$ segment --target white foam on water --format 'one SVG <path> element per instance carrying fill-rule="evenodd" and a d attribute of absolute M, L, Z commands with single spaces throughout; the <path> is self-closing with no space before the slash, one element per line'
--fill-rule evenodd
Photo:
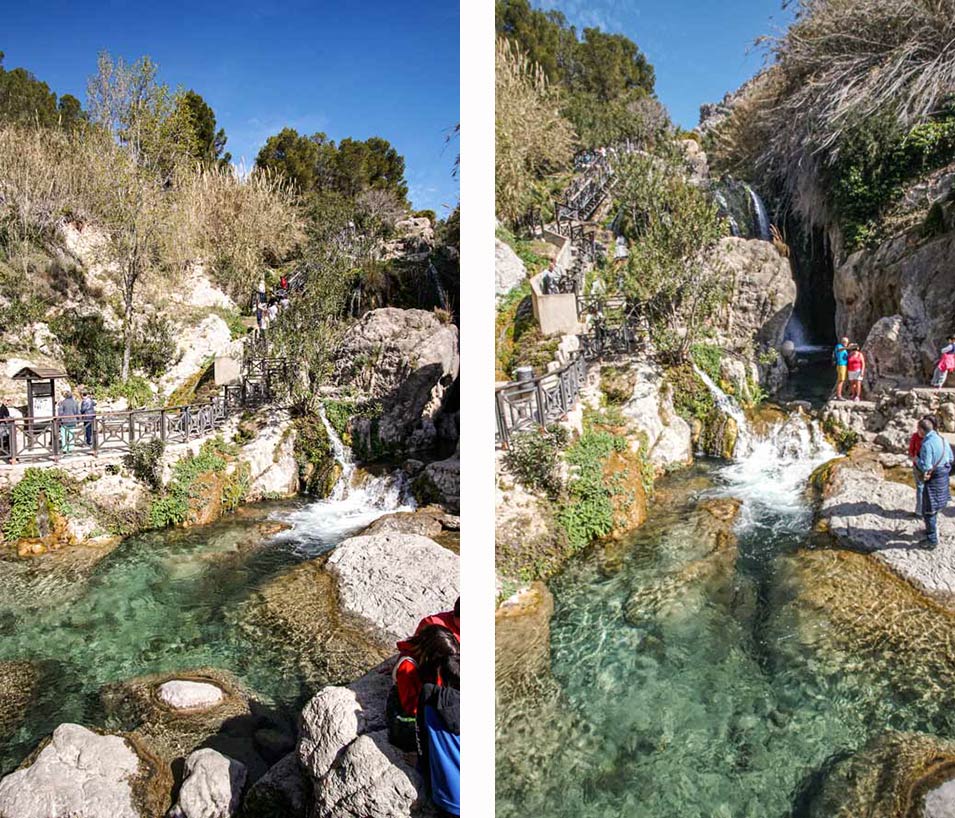
<path fill-rule="evenodd" d="M 400 469 L 384 475 L 373 476 L 359 471 L 348 448 L 340 438 L 328 420 L 323 407 L 319 407 L 319 414 L 330 440 L 334 457 L 341 469 L 341 475 L 328 498 L 316 501 L 281 518 L 293 527 L 276 537 L 276 541 L 293 542 L 296 550 L 311 556 L 332 547 L 345 538 L 358 532 L 386 513 L 413 511 L 416 507 L 407 477 Z"/>

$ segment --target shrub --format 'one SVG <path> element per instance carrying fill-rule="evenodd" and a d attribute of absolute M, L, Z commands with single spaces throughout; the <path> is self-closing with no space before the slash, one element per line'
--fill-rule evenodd
<path fill-rule="evenodd" d="M 72 381 L 100 387 L 112 383 L 119 377 L 122 360 L 122 341 L 118 334 L 109 329 L 100 315 L 80 315 L 75 312 L 68 312 L 59 316 L 52 322 L 51 327 L 63 350 L 64 366 Z"/>
<path fill-rule="evenodd" d="M 126 398 L 129 408 L 138 408 L 148 406 L 156 400 L 147 380 L 141 376 L 133 375 L 126 380 L 112 383 L 106 388 L 106 397 L 113 399 Z"/>
<path fill-rule="evenodd" d="M 326 417 L 339 438 L 347 445 L 352 445 L 348 428 L 351 418 L 356 412 L 356 406 L 354 402 L 350 401 L 326 399 L 324 405 Z"/>
<path fill-rule="evenodd" d="M 597 538 L 608 535 L 614 528 L 614 508 L 613 503 L 614 487 L 604 479 L 604 466 L 613 452 L 626 450 L 626 439 L 589 424 L 583 433 L 567 450 L 565 458 L 572 469 L 573 476 L 568 486 L 567 494 L 558 513 L 558 521 L 566 532 L 571 546 L 576 550 L 584 547 Z"/>
<path fill-rule="evenodd" d="M 159 377 L 181 358 L 175 336 L 175 328 L 169 319 L 160 315 L 154 314 L 147 317 L 138 327 L 133 342 L 131 357 L 133 366 L 143 370 L 152 377 Z"/>
<path fill-rule="evenodd" d="M 28 468 L 23 477 L 11 491 L 11 505 L 9 515 L 3 527 L 4 538 L 9 542 L 15 542 L 21 539 L 39 536 L 37 516 L 40 511 L 41 499 L 45 500 L 47 510 L 61 515 L 68 512 L 64 482 L 66 474 L 58 469 Z"/>
<path fill-rule="evenodd" d="M 513 436 L 504 457 L 505 465 L 522 485 L 530 489 L 544 491 L 549 497 L 557 497 L 563 486 L 559 466 L 559 456 L 568 439 L 568 432 L 562 427 L 553 425 L 544 429 L 537 429 Z"/>
<path fill-rule="evenodd" d="M 713 381 L 718 383 L 720 379 L 720 368 L 723 355 L 723 351 L 718 345 L 699 343 L 694 343 L 690 349 L 690 358 L 697 367 L 708 375 Z"/>
<path fill-rule="evenodd" d="M 237 446 L 226 443 L 220 436 L 204 442 L 198 454 L 185 456 L 173 466 L 172 474 L 164 495 L 154 500 L 148 516 L 148 525 L 155 529 L 185 523 L 189 519 L 191 501 L 196 497 L 195 489 L 198 478 L 205 473 L 221 474 L 225 471 L 231 458 L 237 453 Z M 244 488 L 236 500 L 237 488 L 235 492 L 227 484 L 223 488 L 223 504 L 230 510 L 228 503 L 232 503 L 231 509 L 238 505 L 245 493 Z M 236 475 L 236 482 L 243 483 L 241 470 Z M 244 479 L 248 479 L 247 472 Z"/>
<path fill-rule="evenodd" d="M 133 473 L 134 477 L 142 482 L 155 492 L 162 488 L 162 458 L 166 444 L 160 438 L 130 443 L 129 451 L 123 458 L 124 465 Z"/>

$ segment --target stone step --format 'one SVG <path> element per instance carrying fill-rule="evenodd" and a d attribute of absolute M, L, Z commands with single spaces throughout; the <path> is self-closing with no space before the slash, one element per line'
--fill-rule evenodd
<path fill-rule="evenodd" d="M 873 401 L 862 400 L 856 401 L 845 400 L 841 401 L 832 399 L 825 404 L 824 411 L 837 409 L 841 409 L 853 412 L 859 412 L 866 413 L 874 411 L 877 404 Z"/>

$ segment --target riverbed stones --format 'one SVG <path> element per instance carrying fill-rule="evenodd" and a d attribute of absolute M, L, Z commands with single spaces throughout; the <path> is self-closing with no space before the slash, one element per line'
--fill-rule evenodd
<path fill-rule="evenodd" d="M 251 786 L 243 801 L 240 813 L 241 818 L 306 818 L 308 806 L 312 799 L 311 786 L 309 780 L 299 762 L 297 752 L 293 750 L 271 767 L 268 772 Z"/>
<path fill-rule="evenodd" d="M 385 642 L 392 642 L 413 633 L 419 620 L 431 612 L 451 609 L 459 593 L 459 557 L 426 537 L 410 534 L 380 533 L 349 538 L 340 543 L 328 559 L 327 570 L 336 578 L 340 603 L 347 613 L 358 616 L 373 627 Z"/>
<path fill-rule="evenodd" d="M 509 698 L 508 690 L 525 689 L 528 685 L 539 685 L 550 680 L 550 620 L 554 611 L 553 597 L 546 585 L 540 582 L 535 582 L 519 590 L 498 607 L 495 617 L 495 665 L 496 687 L 499 697 Z"/>
<path fill-rule="evenodd" d="M 298 757 L 310 780 L 313 793 L 312 814 L 324 818 L 376 818 L 410 816 L 423 798 L 422 781 L 413 764 L 413 756 L 407 756 L 388 742 L 385 718 L 385 705 L 391 685 L 390 670 L 394 660 L 390 660 L 345 687 L 327 687 L 314 696 L 303 711 Z"/>
<path fill-rule="evenodd" d="M 32 662 L 23 660 L 0 661 L 0 735 L 9 735 L 17 724 L 24 718 L 26 709 L 38 691 L 41 680 L 40 668 Z"/>
<path fill-rule="evenodd" d="M 191 709 L 205 709 L 216 705 L 222 701 L 224 697 L 222 689 L 211 683 L 190 680 L 174 679 L 160 685 L 157 690 L 157 697 L 165 704 L 174 709 L 180 710 Z"/>
<path fill-rule="evenodd" d="M 180 789 L 177 802 L 169 812 L 166 818 L 231 818 L 238 808 L 247 777 L 247 771 L 245 765 L 210 748 L 201 748 L 189 754 L 185 760 L 183 784 Z"/>
<path fill-rule="evenodd" d="M 0 814 L 5 818 L 139 818 L 152 818 L 163 813 L 163 804 L 171 784 L 171 777 L 166 769 L 125 738 L 114 735 L 99 735 L 78 724 L 61 724 L 30 764 L 5 777 L 0 783 Z"/>

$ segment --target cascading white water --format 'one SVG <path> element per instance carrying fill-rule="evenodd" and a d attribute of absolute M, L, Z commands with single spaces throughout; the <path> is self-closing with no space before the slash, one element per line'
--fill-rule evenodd
<path fill-rule="evenodd" d="M 341 475 L 328 498 L 316 501 L 287 515 L 284 519 L 293 527 L 276 539 L 295 541 L 297 549 L 310 555 L 320 552 L 336 544 L 344 537 L 356 533 L 386 513 L 415 510 L 416 505 L 411 493 L 407 477 L 401 469 L 380 476 L 363 472 L 356 467 L 350 452 L 327 418 L 324 407 L 319 407 L 319 415 L 328 435 L 334 456 L 341 469 Z"/>
<path fill-rule="evenodd" d="M 693 369 L 709 390 L 720 412 L 730 417 L 735 421 L 737 429 L 737 439 L 734 453 L 737 458 L 749 452 L 751 438 L 748 422 L 744 412 L 734 399 L 728 395 L 699 367 L 693 364 Z"/>
<path fill-rule="evenodd" d="M 745 187 L 752 203 L 755 219 L 755 226 L 757 229 L 757 238 L 767 241 L 771 240 L 770 224 L 765 205 L 762 199 L 756 191 L 747 184 Z"/>
<path fill-rule="evenodd" d="M 725 216 L 728 222 L 732 235 L 736 237 L 740 237 L 741 233 L 738 222 L 733 215 L 728 201 L 723 191 L 717 189 L 715 192 L 715 198 L 721 211 Z"/>
<path fill-rule="evenodd" d="M 737 422 L 738 436 L 732 462 L 718 470 L 723 485 L 718 494 L 735 497 L 743 501 L 740 517 L 740 528 L 762 525 L 762 520 L 771 520 L 774 528 L 799 526 L 809 512 L 805 497 L 806 482 L 815 468 L 838 456 L 837 450 L 830 444 L 816 421 L 801 413 L 791 414 L 781 422 L 771 425 L 767 433 L 759 434 L 753 432 L 741 407 L 701 370 L 694 366 L 698 375 L 710 391 L 719 409 Z"/>

